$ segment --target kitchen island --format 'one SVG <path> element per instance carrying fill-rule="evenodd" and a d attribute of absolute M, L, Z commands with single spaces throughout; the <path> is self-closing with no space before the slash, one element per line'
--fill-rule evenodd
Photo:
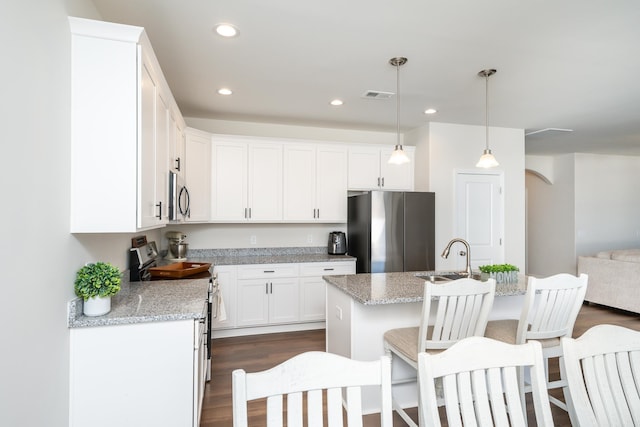
<path fill-rule="evenodd" d="M 326 351 L 359 360 L 375 360 L 384 354 L 383 335 L 388 329 L 417 326 L 420 320 L 425 280 L 416 276 L 433 274 L 435 272 L 404 272 L 327 276 L 323 277 L 327 283 L 327 294 Z M 524 299 L 527 278 L 521 274 L 517 283 L 497 284 L 494 302 L 489 320 L 506 319 L 518 319 Z M 394 386 L 394 395 L 403 407 L 417 407 L 417 388 L 415 383 Z M 362 395 L 364 413 L 374 413 L 380 410 L 379 397 L 374 389 L 364 389 Z M 394 379 L 399 379 L 415 377 L 415 371 L 398 358 L 394 358 L 392 369 Z"/>
<path fill-rule="evenodd" d="M 207 370 L 206 340 L 209 278 L 128 283 L 124 279 L 119 293 L 112 297 L 112 310 L 104 316 L 88 317 L 82 314 L 82 300 L 76 299 L 69 303 L 68 324 L 70 331 L 70 425 L 99 427 L 144 425 L 163 426 L 198 426 Z"/>

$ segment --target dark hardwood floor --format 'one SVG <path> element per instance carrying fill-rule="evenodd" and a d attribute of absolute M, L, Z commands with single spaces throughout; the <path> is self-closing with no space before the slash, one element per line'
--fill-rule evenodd
<path fill-rule="evenodd" d="M 217 339 L 213 340 L 212 380 L 206 386 L 200 427 L 232 427 L 231 372 L 240 367 L 250 373 L 270 368 L 301 352 L 325 349 L 325 337 L 324 330 Z M 614 324 L 640 331 L 640 316 L 630 313 L 593 305 L 583 305 L 574 329 L 574 336 L 579 336 L 595 324 Z M 264 410 L 261 402 L 251 402 L 249 406 L 250 426 L 260 427 L 265 425 Z M 556 426 L 571 426 L 567 413 L 552 405 L 553 418 Z M 365 426 L 370 427 L 379 426 L 379 420 L 376 415 L 365 416 Z M 404 422 L 394 413 L 394 426 L 404 426 Z M 557 364 L 549 367 L 553 375 L 558 375 Z M 556 390 L 553 394 L 562 399 L 562 391 Z M 529 425 L 536 425 L 531 413 Z M 529 401 L 527 406 L 531 407 Z"/>

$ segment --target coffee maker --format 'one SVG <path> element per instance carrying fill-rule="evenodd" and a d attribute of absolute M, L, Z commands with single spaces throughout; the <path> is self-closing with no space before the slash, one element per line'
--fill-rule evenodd
<path fill-rule="evenodd" d="M 168 254 L 169 259 L 175 261 L 184 261 L 188 258 L 186 258 L 188 247 L 188 243 L 184 242 L 184 240 L 187 236 L 184 233 L 176 231 L 169 231 L 165 233 L 168 242 L 169 249 Z"/>

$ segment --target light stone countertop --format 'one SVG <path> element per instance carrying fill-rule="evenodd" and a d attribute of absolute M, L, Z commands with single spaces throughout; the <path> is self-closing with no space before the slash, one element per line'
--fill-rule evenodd
<path fill-rule="evenodd" d="M 348 275 L 322 276 L 325 281 L 341 290 L 363 305 L 374 305 L 423 302 L 425 280 L 415 276 L 434 274 L 434 272 L 398 272 L 396 273 L 381 273 Z M 527 279 L 526 275 L 519 275 L 517 283 L 502 283 L 496 285 L 496 297 L 503 296 L 523 295 L 526 293 Z M 435 274 L 446 274 L 446 272 L 438 272 Z"/>
<path fill-rule="evenodd" d="M 355 257 L 347 255 L 328 255 L 326 247 L 303 247 L 299 248 L 270 248 L 244 249 L 197 249 L 188 251 L 188 260 L 196 262 L 210 262 L 212 266 L 221 265 L 238 265 L 259 264 L 292 263 L 326 262 L 345 261 L 356 261 Z"/>
<path fill-rule="evenodd" d="M 117 325 L 164 321 L 171 321 L 203 318 L 206 313 L 206 308 L 209 280 L 208 278 L 168 280 L 140 282 L 130 282 L 123 280 L 120 291 L 111 298 L 111 311 L 103 316 L 90 317 L 82 314 L 82 300 L 78 298 L 69 302 L 68 324 L 69 328 Z"/>
<path fill-rule="evenodd" d="M 170 321 L 201 318 L 205 316 L 208 285 L 208 278 L 153 281 L 147 282 L 128 282 L 129 274 L 128 269 L 123 275 L 121 290 L 111 299 L 111 311 L 103 316 L 91 317 L 82 315 L 83 300 L 76 298 L 68 303 L 68 324 L 69 328 L 116 325 L 162 321 Z M 188 261 L 212 263 L 212 267 L 218 265 L 241 265 L 256 264 L 355 261 L 354 257 L 347 255 L 328 255 L 326 247 L 296 247 L 292 248 L 252 248 L 230 249 L 197 249 L 188 251 Z M 169 264 L 176 261 L 160 260 L 159 265 Z"/>

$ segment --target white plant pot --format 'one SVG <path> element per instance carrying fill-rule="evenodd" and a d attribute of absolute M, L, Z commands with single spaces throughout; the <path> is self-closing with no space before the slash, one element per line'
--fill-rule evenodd
<path fill-rule="evenodd" d="M 83 302 L 83 311 L 84 315 L 89 316 L 100 316 L 106 314 L 110 311 L 111 307 L 111 296 L 107 296 L 105 297 L 92 297 Z"/>

